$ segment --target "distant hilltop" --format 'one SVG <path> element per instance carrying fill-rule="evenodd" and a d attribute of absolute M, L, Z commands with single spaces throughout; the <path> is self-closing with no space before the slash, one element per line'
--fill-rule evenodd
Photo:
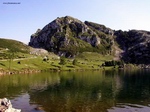
<path fill-rule="evenodd" d="M 48 24 L 42 29 L 38 29 L 35 33 L 31 35 L 31 40 L 30 38 L 29 46 L 36 48 L 43 48 L 47 50 L 55 53 L 61 56 L 71 57 L 75 57 L 78 54 L 82 52 L 97 52 L 104 55 L 110 55 L 114 56 L 114 60 L 122 60 L 126 62 L 126 63 L 145 64 L 150 64 L 150 32 L 146 31 L 137 30 L 123 31 L 120 30 L 116 31 L 103 25 L 87 21 L 83 22 L 79 20 L 69 16 L 65 16 L 60 18 L 59 17 Z"/>

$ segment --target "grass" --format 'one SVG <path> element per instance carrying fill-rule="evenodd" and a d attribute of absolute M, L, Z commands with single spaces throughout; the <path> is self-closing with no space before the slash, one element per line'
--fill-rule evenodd
<path fill-rule="evenodd" d="M 14 52 L 20 52 L 25 53 L 29 53 L 29 51 L 30 47 L 26 45 L 21 42 L 14 40 L 8 39 L 4 39 L 0 38 L 0 52 L 2 50 L 7 51 L 8 50 Z"/>
<path fill-rule="evenodd" d="M 113 56 L 109 55 L 104 55 L 94 52 L 96 53 L 92 52 L 85 52 L 80 54 L 77 56 L 77 60 L 78 59 L 82 61 L 86 62 L 90 64 L 96 64 L 100 65 L 106 61 L 114 59 L 113 58 Z"/>
<path fill-rule="evenodd" d="M 107 55 L 105 56 L 102 55 L 97 53 L 89 52 L 85 52 L 80 54 L 76 57 L 77 62 L 74 66 L 73 64 L 73 60 L 75 59 L 70 59 L 66 58 L 66 64 L 64 65 L 60 65 L 60 59 L 58 59 L 58 56 L 51 54 L 47 57 L 50 59 L 46 61 L 43 61 L 43 57 L 41 56 L 28 55 L 26 58 L 22 58 L 10 60 L 11 59 L 4 60 L 0 60 L 0 69 L 13 71 L 17 71 L 29 69 L 42 70 L 75 70 L 95 70 L 104 69 L 102 68 L 101 67 L 102 63 L 107 60 L 112 60 L 112 56 Z M 108 67 L 105 69 L 109 69 L 113 67 Z"/>
<path fill-rule="evenodd" d="M 76 42 L 78 44 L 80 51 L 82 47 L 82 53 L 78 53 L 80 54 L 76 56 L 76 60 L 77 60 L 76 64 L 74 66 L 73 61 L 75 59 L 70 59 L 66 58 L 66 64 L 64 65 L 60 65 L 60 58 L 58 58 L 58 56 L 53 53 L 46 54 L 47 55 L 49 60 L 43 61 L 45 54 L 42 55 L 38 56 L 29 54 L 30 50 L 30 47 L 18 41 L 7 39 L 0 39 L 0 71 L 4 70 L 5 71 L 19 71 L 31 69 L 40 70 L 90 70 L 101 69 L 101 65 L 106 61 L 114 59 L 113 58 L 112 56 L 108 55 L 103 55 L 96 52 L 85 52 L 87 49 L 87 51 L 93 48 L 92 47 L 90 44 L 89 44 L 77 38 L 76 39 L 71 37 L 70 36 L 71 41 L 73 38 L 75 43 Z M 75 46 L 67 46 L 69 51 L 74 51 Z"/>

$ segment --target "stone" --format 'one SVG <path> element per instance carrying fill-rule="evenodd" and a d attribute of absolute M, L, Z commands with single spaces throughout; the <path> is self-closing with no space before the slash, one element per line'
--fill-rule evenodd
<path fill-rule="evenodd" d="M 8 98 L 2 98 L 4 99 L 0 99 L 0 112 L 21 112 L 21 109 L 17 109 L 13 108 L 11 103 L 10 100 L 6 99 Z"/>

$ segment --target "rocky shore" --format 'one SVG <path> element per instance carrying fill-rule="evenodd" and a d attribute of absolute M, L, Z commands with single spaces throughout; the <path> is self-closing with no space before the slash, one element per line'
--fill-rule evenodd
<path fill-rule="evenodd" d="M 0 112 L 21 112 L 21 109 L 17 109 L 13 108 L 11 103 L 10 100 L 6 99 L 8 98 L 2 98 L 4 99 L 0 99 Z"/>
<path fill-rule="evenodd" d="M 30 69 L 24 69 L 19 71 L 17 70 L 0 70 L 0 75 L 5 75 L 8 74 L 6 75 L 17 74 L 24 74 L 37 73 L 41 72 L 43 70 Z"/>

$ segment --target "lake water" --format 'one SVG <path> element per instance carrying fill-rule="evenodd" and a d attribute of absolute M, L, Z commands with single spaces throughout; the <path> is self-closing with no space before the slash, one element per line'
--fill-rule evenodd
<path fill-rule="evenodd" d="M 150 71 L 147 70 L 143 71 L 105 71 L 69 72 L 56 72 L 22 75 L 9 75 L 0 77 L 0 99 L 5 97 L 10 99 L 13 105 L 13 107 L 18 108 L 22 110 L 22 112 L 150 112 Z"/>

